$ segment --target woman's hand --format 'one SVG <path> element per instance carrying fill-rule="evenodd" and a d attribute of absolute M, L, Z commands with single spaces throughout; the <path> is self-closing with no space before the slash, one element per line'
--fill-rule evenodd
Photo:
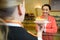
<path fill-rule="evenodd" d="M 38 31 L 44 31 L 45 27 L 44 24 L 38 24 L 37 22 L 37 27 Z"/>

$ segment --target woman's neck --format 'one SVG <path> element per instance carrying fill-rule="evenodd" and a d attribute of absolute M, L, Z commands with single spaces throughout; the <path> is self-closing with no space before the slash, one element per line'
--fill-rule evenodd
<path fill-rule="evenodd" d="M 44 16 L 43 14 L 43 18 L 48 20 L 48 16 L 50 15 Z"/>

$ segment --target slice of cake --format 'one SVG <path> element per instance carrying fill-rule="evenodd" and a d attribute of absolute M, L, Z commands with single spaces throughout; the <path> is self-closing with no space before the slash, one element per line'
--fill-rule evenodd
<path fill-rule="evenodd" d="M 40 17 L 37 17 L 34 22 L 37 23 L 44 23 L 44 21 L 47 20 Z"/>
<path fill-rule="evenodd" d="M 42 20 L 46 20 L 40 17 L 38 17 L 34 20 L 38 21 Z"/>
<path fill-rule="evenodd" d="M 34 22 L 37 23 L 48 23 L 50 22 L 46 19 L 40 18 L 42 17 L 37 17 Z"/>

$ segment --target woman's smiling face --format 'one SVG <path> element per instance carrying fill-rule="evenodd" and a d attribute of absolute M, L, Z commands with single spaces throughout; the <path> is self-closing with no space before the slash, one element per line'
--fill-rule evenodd
<path fill-rule="evenodd" d="M 44 6 L 42 9 L 42 15 L 47 16 L 50 12 L 49 7 L 48 6 Z"/>

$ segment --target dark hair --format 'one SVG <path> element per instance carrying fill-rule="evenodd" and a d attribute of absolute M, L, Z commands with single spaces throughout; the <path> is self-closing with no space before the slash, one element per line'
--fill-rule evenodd
<path fill-rule="evenodd" d="M 49 4 L 45 4 L 42 6 L 42 10 L 44 6 L 48 6 L 49 8 L 49 10 L 51 10 L 51 6 Z"/>

